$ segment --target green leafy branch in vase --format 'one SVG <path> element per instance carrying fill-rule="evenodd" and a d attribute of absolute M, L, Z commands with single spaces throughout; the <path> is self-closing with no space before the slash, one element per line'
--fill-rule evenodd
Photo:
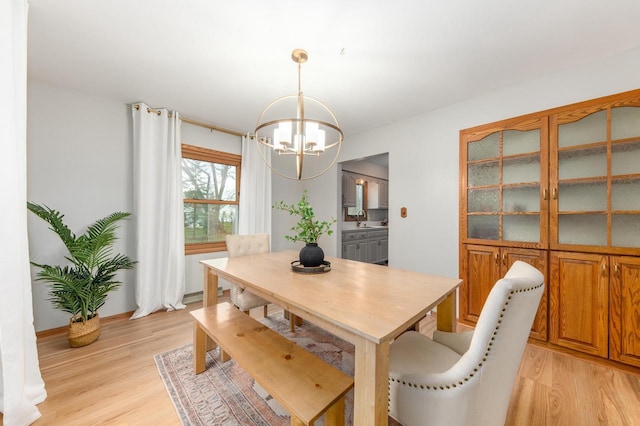
<path fill-rule="evenodd" d="M 300 201 L 296 204 L 289 205 L 281 201 L 274 204 L 273 208 L 279 210 L 287 211 L 291 215 L 297 215 L 300 217 L 297 223 L 291 230 L 296 234 L 284 236 L 286 239 L 293 242 L 302 241 L 308 244 L 317 243 L 319 237 L 326 233 L 328 235 L 332 234 L 331 226 L 335 223 L 337 219 L 333 218 L 329 221 L 320 221 L 315 219 L 315 215 L 313 209 L 308 200 L 307 191 L 305 190 Z"/>

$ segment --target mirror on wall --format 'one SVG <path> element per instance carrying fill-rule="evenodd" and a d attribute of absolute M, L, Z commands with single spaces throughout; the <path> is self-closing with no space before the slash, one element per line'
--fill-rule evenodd
<path fill-rule="evenodd" d="M 354 187 L 354 205 L 345 207 L 345 221 L 354 221 L 366 219 L 367 215 L 367 181 L 361 178 L 355 178 L 353 183 Z"/>

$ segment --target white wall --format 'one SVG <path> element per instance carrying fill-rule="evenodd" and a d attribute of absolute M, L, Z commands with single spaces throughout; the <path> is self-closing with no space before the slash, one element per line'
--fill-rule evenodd
<path fill-rule="evenodd" d="M 341 163 L 342 170 L 374 177 L 382 179 L 388 180 L 389 175 L 388 168 L 373 163 L 367 162 L 365 158 L 363 161 L 359 161 L 347 162 Z"/>
<path fill-rule="evenodd" d="M 345 141 L 339 161 L 343 162 L 389 151 L 389 227 L 389 264 L 394 267 L 450 276 L 458 276 L 459 141 L 459 131 L 473 126 L 634 89 L 640 88 L 640 50 L 634 50 L 599 63 L 586 65 L 577 70 L 569 70 L 515 86 L 461 103 L 349 137 Z M 330 188 L 330 176 L 316 193 L 316 185 L 310 187 L 312 197 L 321 197 L 332 203 L 338 199 L 339 183 Z M 274 215 L 274 241 L 282 238 L 281 229 L 275 224 L 278 216 Z M 274 180 L 274 193 L 286 192 L 291 186 L 275 187 L 283 183 Z M 408 208 L 408 216 L 404 220 L 400 216 L 401 207 Z M 334 203 L 334 212 L 339 210 Z"/>
<path fill-rule="evenodd" d="M 28 201 L 45 204 L 64 213 L 66 222 L 74 233 L 81 234 L 94 221 L 116 211 L 133 212 L 132 120 L 129 105 L 101 98 L 30 79 L 28 91 Z M 29 213 L 29 239 L 31 260 L 40 263 L 56 264 L 64 263 L 65 247 L 43 221 Z M 184 143 L 237 154 L 241 153 L 240 138 L 189 124 L 182 124 L 182 138 Z M 69 315 L 51 308 L 45 283 L 33 282 L 34 323 L 37 331 L 68 325 Z M 135 274 L 133 270 L 120 272 L 121 288 L 111 293 L 106 304 L 99 310 L 102 317 L 135 310 Z M 198 260 L 226 256 L 226 252 L 186 256 L 186 294 L 203 290 L 203 270 Z M 134 219 L 122 223 L 118 234 L 120 238 L 114 249 L 135 258 Z M 32 278 L 36 275 L 37 268 L 32 268 Z"/>
<path fill-rule="evenodd" d="M 127 105 L 36 81 L 30 80 L 28 84 L 28 194 L 28 201 L 45 204 L 65 214 L 65 221 L 74 233 L 81 234 L 96 220 L 117 211 L 132 212 L 132 155 L 130 111 Z M 45 222 L 29 212 L 29 239 L 31 260 L 40 263 L 58 264 L 64 262 L 65 249 L 55 234 L 49 230 Z M 33 282 L 34 325 L 37 331 L 67 325 L 70 315 L 53 309 L 47 298 L 46 284 Z M 102 317 L 134 310 L 134 271 L 125 271 L 118 275 L 123 285 L 111 294 L 100 312 Z M 133 219 L 121 224 L 115 250 L 134 257 Z M 33 268 L 31 277 L 35 278 L 37 269 Z"/>
<path fill-rule="evenodd" d="M 274 203 L 282 201 L 288 204 L 293 204 L 299 201 L 304 190 L 308 190 L 308 197 L 316 216 L 320 221 L 334 218 L 340 221 L 339 200 L 340 195 L 336 190 L 341 184 L 341 178 L 335 166 L 330 170 L 316 179 L 305 181 L 299 181 L 286 179 L 274 174 L 272 178 L 272 199 Z M 297 217 L 275 209 L 272 213 L 272 237 L 271 246 L 273 251 L 289 249 L 298 251 L 305 245 L 301 242 L 291 243 L 285 239 L 284 235 L 291 235 L 291 229 L 297 221 Z M 337 235 L 339 231 L 336 223 L 332 228 L 334 234 L 321 236 L 318 243 L 327 256 L 336 256 L 338 242 Z"/>

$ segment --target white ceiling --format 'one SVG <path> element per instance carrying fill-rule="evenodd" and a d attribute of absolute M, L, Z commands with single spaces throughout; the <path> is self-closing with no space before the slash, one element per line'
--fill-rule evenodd
<path fill-rule="evenodd" d="M 259 113 L 272 99 L 297 92 L 297 65 L 289 58 L 292 50 L 299 47 L 309 51 L 309 61 L 302 67 L 302 90 L 332 107 L 346 135 L 405 118 L 564 69 L 579 66 L 640 47 L 640 0 L 327 0 L 321 1 L 285 0 L 89 0 L 29 0 L 29 77 L 127 103 L 143 101 L 150 105 L 178 110 L 183 116 L 241 131 L 253 131 Z"/>

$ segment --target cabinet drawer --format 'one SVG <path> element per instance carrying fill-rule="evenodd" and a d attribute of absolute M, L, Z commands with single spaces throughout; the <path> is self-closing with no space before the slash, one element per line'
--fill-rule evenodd
<path fill-rule="evenodd" d="M 360 233 L 354 232 L 346 232 L 342 234 L 342 238 L 343 242 L 354 241 L 356 241 L 358 238 L 358 234 Z"/>
<path fill-rule="evenodd" d="M 388 231 L 384 230 L 380 230 L 382 231 L 369 231 L 368 238 L 374 238 L 372 239 L 379 238 L 386 238 L 388 234 Z"/>

